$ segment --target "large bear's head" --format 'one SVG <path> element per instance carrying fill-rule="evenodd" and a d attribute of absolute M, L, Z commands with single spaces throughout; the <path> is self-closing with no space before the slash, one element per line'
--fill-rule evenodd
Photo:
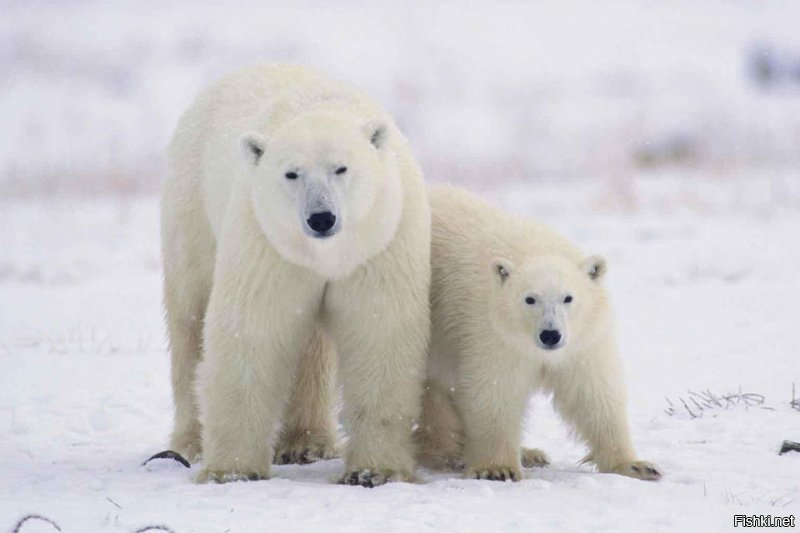
<path fill-rule="evenodd" d="M 557 358 L 560 349 L 570 346 L 575 347 L 590 340 L 595 327 L 607 327 L 606 298 L 601 283 L 607 269 L 605 260 L 597 255 L 578 262 L 559 256 L 547 256 L 533 258 L 518 266 L 506 259 L 494 259 L 489 274 L 493 279 L 489 300 L 491 321 L 495 329 L 502 337 L 522 351 Z"/>
<path fill-rule="evenodd" d="M 251 171 L 253 202 L 257 219 L 269 241 L 287 259 L 332 277 L 344 276 L 359 264 L 386 247 L 396 231 L 402 209 L 402 186 L 396 160 L 390 146 L 391 130 L 385 120 L 362 122 L 350 113 L 323 111 L 302 114 L 278 128 L 267 137 L 257 132 L 245 133 L 240 142 L 246 163 Z"/>

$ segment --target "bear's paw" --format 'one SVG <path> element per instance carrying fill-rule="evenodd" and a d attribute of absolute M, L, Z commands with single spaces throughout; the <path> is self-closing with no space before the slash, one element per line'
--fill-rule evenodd
<path fill-rule="evenodd" d="M 543 450 L 532 448 L 521 448 L 521 458 L 522 466 L 526 468 L 543 467 L 549 466 L 550 462 L 548 455 Z"/>
<path fill-rule="evenodd" d="M 464 477 L 467 479 L 473 479 L 499 481 L 511 481 L 516 482 L 522 480 L 522 475 L 519 469 L 515 466 L 495 465 L 476 468 L 469 468 L 465 473 Z"/>
<path fill-rule="evenodd" d="M 200 484 L 207 483 L 216 483 L 220 484 L 232 482 L 247 481 L 256 481 L 269 479 L 269 474 L 264 472 L 249 472 L 227 471 L 204 469 L 195 477 L 195 482 Z"/>
<path fill-rule="evenodd" d="M 401 481 L 402 482 L 412 482 L 416 479 L 410 472 L 391 470 L 393 469 L 363 469 L 359 470 L 352 470 L 345 473 L 338 483 L 346 485 L 361 486 L 368 488 L 373 488 L 391 482 Z"/>
<path fill-rule="evenodd" d="M 202 457 L 202 442 L 199 428 L 173 435 L 170 444 L 170 449 L 179 454 L 191 463 L 195 463 L 200 461 Z"/>
<path fill-rule="evenodd" d="M 646 461 L 634 461 L 632 462 L 624 463 L 613 469 L 613 472 L 617 474 L 647 481 L 656 481 L 661 479 L 662 475 L 655 465 Z"/>
<path fill-rule="evenodd" d="M 292 464 L 307 464 L 322 460 L 332 459 L 338 457 L 338 452 L 336 448 L 335 441 L 332 436 L 316 434 L 304 431 L 296 433 L 289 437 L 282 437 L 276 449 L 274 457 L 274 463 L 279 465 Z"/>

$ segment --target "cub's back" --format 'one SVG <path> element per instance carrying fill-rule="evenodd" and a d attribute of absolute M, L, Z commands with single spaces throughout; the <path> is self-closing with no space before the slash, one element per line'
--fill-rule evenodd
<path fill-rule="evenodd" d="M 432 186 L 429 190 L 432 215 L 432 264 L 435 276 L 443 283 L 470 282 L 474 289 L 487 283 L 495 259 L 504 258 L 518 265 L 533 257 L 545 255 L 561 255 L 580 262 L 582 255 L 574 245 L 554 229 L 540 222 L 511 215 L 495 207 L 471 192 L 452 186 Z"/>

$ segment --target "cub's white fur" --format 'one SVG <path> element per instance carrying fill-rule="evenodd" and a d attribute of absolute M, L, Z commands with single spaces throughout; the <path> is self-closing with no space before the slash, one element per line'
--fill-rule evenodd
<path fill-rule="evenodd" d="M 547 464 L 547 456 L 538 450 L 521 450 L 520 443 L 523 418 L 529 395 L 536 390 L 552 392 L 556 409 L 591 449 L 589 457 L 601 471 L 654 480 L 660 476 L 654 466 L 637 460 L 630 438 L 626 410 L 626 395 L 618 356 L 611 309 L 601 281 L 607 267 L 601 257 L 584 258 L 575 247 L 551 228 L 536 222 L 511 217 L 461 189 L 435 186 L 429 190 L 432 213 L 432 340 L 422 418 L 417 435 L 421 462 L 434 468 L 466 466 L 467 477 L 521 480 L 521 463 L 530 466 Z"/>
<path fill-rule="evenodd" d="M 361 92 L 296 66 L 257 66 L 229 75 L 208 88 L 182 116 L 170 148 L 171 175 L 163 187 L 162 232 L 166 308 L 171 347 L 175 421 L 171 447 L 195 460 L 203 453 L 204 465 L 199 481 L 268 477 L 273 456 L 280 462 L 303 462 L 334 454 L 335 436 L 331 417 L 335 350 L 344 402 L 343 422 L 349 435 L 344 482 L 367 485 L 412 477 L 411 428 L 418 414 L 429 329 L 430 213 L 422 177 L 405 140 L 390 117 Z M 276 426 L 283 422 L 276 452 Z"/>

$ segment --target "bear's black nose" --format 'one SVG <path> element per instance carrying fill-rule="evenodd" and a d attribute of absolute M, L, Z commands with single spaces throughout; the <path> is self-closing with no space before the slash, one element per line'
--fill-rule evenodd
<path fill-rule="evenodd" d="M 542 330 L 539 336 L 540 341 L 546 346 L 551 347 L 556 345 L 560 342 L 561 338 L 561 334 L 556 330 Z"/>
<path fill-rule="evenodd" d="M 336 216 L 332 213 L 328 211 L 315 213 L 310 215 L 306 222 L 307 222 L 308 227 L 318 234 L 323 234 L 329 231 L 334 225 L 336 221 Z"/>

